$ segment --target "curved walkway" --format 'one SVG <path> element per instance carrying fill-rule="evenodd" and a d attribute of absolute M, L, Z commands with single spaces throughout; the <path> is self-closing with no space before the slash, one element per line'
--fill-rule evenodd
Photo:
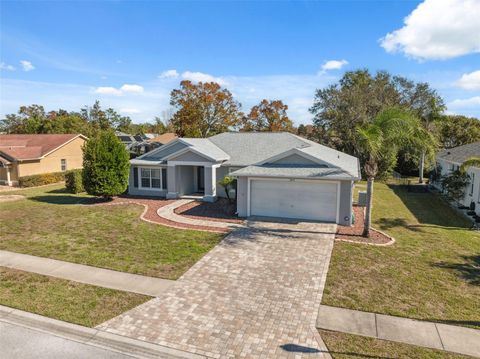
<path fill-rule="evenodd" d="M 216 220 L 205 220 L 188 217 L 180 215 L 175 213 L 175 209 L 194 201 L 190 199 L 182 199 L 158 208 L 157 212 L 158 216 L 175 223 L 185 224 L 193 226 L 206 227 L 216 228 L 223 229 L 229 229 L 229 230 L 240 227 L 244 225 L 228 222 L 224 222 Z"/>

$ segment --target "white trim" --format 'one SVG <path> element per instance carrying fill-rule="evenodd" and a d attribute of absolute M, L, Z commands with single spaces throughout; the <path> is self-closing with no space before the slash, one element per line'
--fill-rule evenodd
<path fill-rule="evenodd" d="M 199 166 L 210 167 L 214 165 L 210 162 L 204 162 L 186 161 L 168 161 L 167 164 L 169 166 Z"/>
<path fill-rule="evenodd" d="M 247 184 L 247 217 L 251 217 L 251 181 L 254 180 L 272 181 L 295 182 L 307 182 L 330 183 L 337 183 L 336 198 L 336 222 L 338 225 L 339 221 L 340 209 L 341 181 L 325 180 L 320 180 L 308 179 L 310 180 L 295 178 L 281 178 L 269 177 L 271 178 L 263 177 L 248 177 Z"/>
<path fill-rule="evenodd" d="M 163 185 L 162 167 L 137 167 L 138 185 L 138 189 L 149 191 L 159 192 L 161 191 L 166 192 L 168 188 L 164 188 Z M 151 181 L 152 179 L 150 171 L 150 187 L 144 187 L 142 184 L 142 178 L 141 171 L 143 169 L 149 169 L 147 170 L 158 169 L 160 172 L 160 188 L 157 188 L 151 187 Z M 167 175 L 168 177 L 168 172 Z"/>
<path fill-rule="evenodd" d="M 195 154 L 199 155 L 199 156 L 211 161 L 216 162 L 217 162 L 217 159 L 211 157 L 198 150 L 193 147 L 186 147 L 163 158 L 163 160 L 169 161 L 170 158 L 172 158 L 183 155 L 184 154 L 189 152 L 193 152 Z"/>

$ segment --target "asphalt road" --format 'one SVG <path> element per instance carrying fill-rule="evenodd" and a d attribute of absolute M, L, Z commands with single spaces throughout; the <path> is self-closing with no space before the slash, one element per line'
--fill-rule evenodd
<path fill-rule="evenodd" d="M 40 359 L 50 359 L 54 358 L 71 359 L 82 359 L 86 358 L 105 359 L 130 359 L 134 357 L 89 345 L 31 329 L 21 326 L 3 322 L 0 322 L 0 357 L 3 359 L 27 359 L 31 358 Z"/>

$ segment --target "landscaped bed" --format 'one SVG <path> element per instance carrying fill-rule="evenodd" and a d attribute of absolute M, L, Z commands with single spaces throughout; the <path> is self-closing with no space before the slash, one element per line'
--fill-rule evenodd
<path fill-rule="evenodd" d="M 25 200 L 3 203 L 0 213 L 0 249 L 133 273 L 170 279 L 176 279 L 189 268 L 222 239 L 223 235 L 214 233 L 177 229 L 145 222 L 140 219 L 145 207 L 134 204 L 127 204 L 115 206 L 91 205 L 95 202 L 91 196 L 69 194 L 64 191 L 61 184 L 12 192 L 7 194 L 21 194 L 27 196 Z"/>
<path fill-rule="evenodd" d="M 360 310 L 446 323 L 480 328 L 480 233 L 469 229 L 470 223 L 456 213 L 439 196 L 429 193 L 418 193 L 410 192 L 399 186 L 376 183 L 374 193 L 373 226 L 387 233 L 396 239 L 395 245 L 383 247 L 359 245 L 340 241 L 335 243 L 323 298 L 323 304 Z"/>
<path fill-rule="evenodd" d="M 215 202 L 206 202 L 194 201 L 187 204 L 176 209 L 175 213 L 188 217 L 203 220 L 227 222 L 234 223 L 240 223 L 244 222 L 235 215 L 236 210 L 236 206 L 234 202 L 227 200 L 229 199 L 220 198 Z"/>
<path fill-rule="evenodd" d="M 81 325 L 93 327 L 143 303 L 152 298 L 143 295 L 98 287 L 23 271 L 0 267 L 0 304 L 14 308 Z"/>
<path fill-rule="evenodd" d="M 329 351 L 333 358 L 338 359 L 369 358 L 387 358 L 410 359 L 415 358 L 432 359 L 436 358 L 451 359 L 467 359 L 472 357 L 462 355 L 405 344 L 354 335 L 342 333 L 320 330 L 319 332 Z"/>

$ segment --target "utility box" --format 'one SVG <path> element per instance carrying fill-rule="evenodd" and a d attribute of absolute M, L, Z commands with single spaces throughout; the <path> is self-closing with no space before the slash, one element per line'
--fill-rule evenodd
<path fill-rule="evenodd" d="M 358 195 L 358 205 L 361 206 L 366 207 L 367 203 L 367 192 L 365 191 L 360 191 Z"/>

